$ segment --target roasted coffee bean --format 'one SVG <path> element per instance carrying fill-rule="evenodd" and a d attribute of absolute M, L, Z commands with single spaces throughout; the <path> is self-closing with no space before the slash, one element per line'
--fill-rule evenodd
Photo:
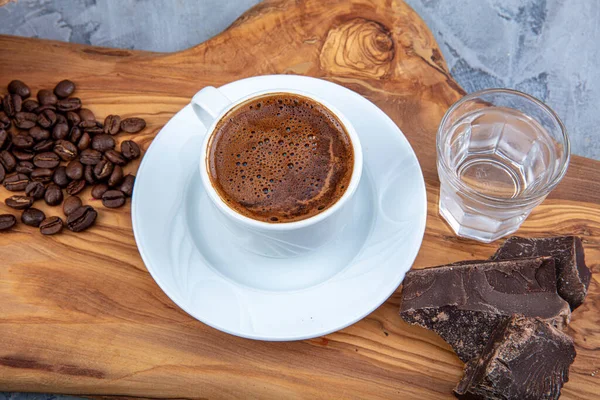
<path fill-rule="evenodd" d="M 96 120 L 86 120 L 82 118 L 82 119 L 78 126 L 83 129 L 93 128 L 97 127 Z"/>
<path fill-rule="evenodd" d="M 39 142 L 39 141 L 46 140 L 50 138 L 50 133 L 49 131 L 38 126 L 33 126 L 29 131 L 29 135 L 35 140 Z"/>
<path fill-rule="evenodd" d="M 7 131 L 3 129 L 0 129 L 0 149 L 5 149 L 3 148 L 8 147 L 8 145 L 11 141 L 11 137 Z"/>
<path fill-rule="evenodd" d="M 113 137 L 107 134 L 100 134 L 93 137 L 92 140 L 92 148 L 97 151 L 104 152 L 108 150 L 114 149 L 115 145 L 115 141 L 114 141 Z"/>
<path fill-rule="evenodd" d="M 36 152 L 42 152 L 51 151 L 54 147 L 54 141 L 50 139 L 46 139 L 41 141 L 33 146 L 33 150 Z"/>
<path fill-rule="evenodd" d="M 58 233 L 62 230 L 64 225 L 63 221 L 60 217 L 56 216 L 51 216 L 53 217 L 46 218 L 39 226 L 41 234 L 46 235 L 53 235 Z"/>
<path fill-rule="evenodd" d="M 110 187 L 114 187 L 120 184 L 123 180 L 124 174 L 123 175 L 123 170 L 121 166 L 115 165 L 112 172 L 108 179 L 108 184 Z"/>
<path fill-rule="evenodd" d="M 30 88 L 23 82 L 19 80 L 14 80 L 9 83 L 8 88 L 9 93 L 19 95 L 22 99 L 26 99 L 31 96 Z"/>
<path fill-rule="evenodd" d="M 5 150 L 1 151 L 0 152 L 0 162 L 8 173 L 9 173 L 15 170 L 17 164 L 17 160 L 15 158 L 9 151 Z"/>
<path fill-rule="evenodd" d="M 33 149 L 21 149 L 13 148 L 12 153 L 18 161 L 30 161 L 34 159 L 35 153 L 31 150 Z"/>
<path fill-rule="evenodd" d="M 101 199 L 103 194 L 109 189 L 108 185 L 104 184 L 97 184 L 92 188 L 91 193 L 92 197 L 96 199 Z"/>
<path fill-rule="evenodd" d="M 91 136 L 99 135 L 103 133 L 103 128 L 98 126 L 93 126 L 95 127 L 85 128 L 84 127 L 84 131 L 88 133 Z"/>
<path fill-rule="evenodd" d="M 12 123 L 10 118 L 4 111 L 0 111 L 0 129 L 9 129 Z"/>
<path fill-rule="evenodd" d="M 13 136 L 13 146 L 19 149 L 29 149 L 33 147 L 35 143 L 34 139 L 27 133 L 22 133 L 17 135 Z"/>
<path fill-rule="evenodd" d="M 81 151 L 85 150 L 89 148 L 91 143 L 91 139 L 90 135 L 87 132 L 83 132 L 81 137 L 77 143 L 77 148 Z"/>
<path fill-rule="evenodd" d="M 35 155 L 35 153 L 31 150 L 33 149 L 25 149 L 13 148 L 12 153 L 15 158 L 20 161 L 31 161 Z"/>
<path fill-rule="evenodd" d="M 76 146 L 72 143 L 68 141 L 63 140 L 56 141 L 53 149 L 55 153 L 59 155 L 60 158 L 64 161 L 68 161 L 72 160 L 77 157 L 78 151 Z"/>
<path fill-rule="evenodd" d="M 70 131 L 69 134 L 69 140 L 76 145 L 81 138 L 83 133 L 81 129 L 79 127 L 75 126 L 73 126 Z"/>
<path fill-rule="evenodd" d="M 40 182 L 30 182 L 26 187 L 25 191 L 26 195 L 35 199 L 40 199 L 44 197 L 45 191 L 46 190 L 44 185 Z"/>
<path fill-rule="evenodd" d="M 119 190 L 108 190 L 103 194 L 102 199 L 102 203 L 105 207 L 110 208 L 116 208 L 120 207 L 124 205 L 126 201 L 126 197 L 124 193 Z"/>
<path fill-rule="evenodd" d="M 62 189 L 57 185 L 51 182 L 47 188 L 44 197 L 46 203 L 51 206 L 55 206 L 62 203 L 63 199 L 63 194 Z"/>
<path fill-rule="evenodd" d="M 85 180 L 77 180 L 69 183 L 66 190 L 67 194 L 72 195 L 78 194 L 79 193 L 83 190 L 85 189 L 86 185 L 87 184 Z"/>
<path fill-rule="evenodd" d="M 56 114 L 53 110 L 49 109 L 44 109 L 46 110 L 41 111 L 37 117 L 37 123 L 42 127 L 47 129 L 55 125 L 57 118 Z"/>
<path fill-rule="evenodd" d="M 34 127 L 36 123 L 38 117 L 36 114 L 28 112 L 19 112 L 15 114 L 14 121 L 15 126 L 21 129 L 30 129 Z"/>
<path fill-rule="evenodd" d="M 56 125 L 63 124 L 67 125 L 67 129 L 68 127 L 68 121 L 64 115 L 59 113 L 56 113 Z"/>
<path fill-rule="evenodd" d="M 17 222 L 16 217 L 10 214 L 3 214 L 1 215 L 0 216 L 0 231 L 5 231 L 13 227 L 16 223 Z"/>
<path fill-rule="evenodd" d="M 13 172 L 5 177 L 4 181 L 4 185 L 7 190 L 16 192 L 19 191 L 24 191 L 30 181 L 28 176 L 24 174 Z"/>
<path fill-rule="evenodd" d="M 45 214 L 41 210 L 34 208 L 28 208 L 22 213 L 21 217 L 21 221 L 26 225 L 34 227 L 39 227 L 40 225 L 46 218 Z"/>
<path fill-rule="evenodd" d="M 81 163 L 85 165 L 95 165 L 99 163 L 102 159 L 102 155 L 99 151 L 91 149 L 86 149 L 81 152 L 80 159 Z"/>
<path fill-rule="evenodd" d="M 60 82 L 59 82 L 54 89 L 54 93 L 57 97 L 62 99 L 70 96 L 75 90 L 75 85 L 72 81 L 68 80 L 64 80 Z"/>
<path fill-rule="evenodd" d="M 109 115 L 105 118 L 104 125 L 104 133 L 106 134 L 115 135 L 119 133 L 120 131 L 120 126 L 121 120 L 120 116 L 116 115 Z"/>
<path fill-rule="evenodd" d="M 62 140 L 67 138 L 69 134 L 69 129 L 68 124 L 65 123 L 61 124 L 56 124 L 53 129 L 52 136 L 55 140 Z"/>
<path fill-rule="evenodd" d="M 106 159 L 102 159 L 99 163 L 94 166 L 94 174 L 98 180 L 104 180 L 109 178 L 113 171 L 114 167 L 114 166 L 111 162 Z"/>
<path fill-rule="evenodd" d="M 28 99 L 28 100 L 23 101 L 22 106 L 22 110 L 26 111 L 27 112 L 33 112 L 39 107 L 39 103 L 36 101 L 32 99 Z"/>
<path fill-rule="evenodd" d="M 122 166 L 126 164 L 127 160 L 125 159 L 121 153 L 113 149 L 112 149 L 105 152 L 104 155 L 107 159 L 113 163 L 113 164 Z"/>
<path fill-rule="evenodd" d="M 4 186 L 15 192 L 18 191 L 22 184 L 22 179 L 23 177 L 27 178 L 27 173 L 21 172 L 24 168 L 20 168 L 16 167 L 14 172 L 7 174 L 6 170 L 2 164 L 0 164 L 0 178 L 1 176 L 0 182 L 4 182 Z"/>
<path fill-rule="evenodd" d="M 50 168 L 52 169 L 57 167 L 60 163 L 60 159 L 56 153 L 50 152 L 45 152 L 36 155 L 33 160 L 34 165 L 39 168 Z"/>
<path fill-rule="evenodd" d="M 78 98 L 68 98 L 58 101 L 57 106 L 58 110 L 65 112 L 71 111 L 75 111 L 80 109 L 82 104 L 81 105 L 81 100 Z"/>
<path fill-rule="evenodd" d="M 94 174 L 93 172 L 94 166 L 90 165 L 86 165 L 84 169 L 84 179 L 90 184 L 94 184 L 96 183 L 96 179 Z"/>
<path fill-rule="evenodd" d="M 40 105 L 39 107 L 32 111 L 33 112 L 37 114 L 41 114 L 43 112 L 47 110 L 52 110 L 50 111 L 56 112 L 56 107 L 53 105 Z"/>
<path fill-rule="evenodd" d="M 67 226 L 69 230 L 76 232 L 80 232 L 88 228 L 93 225 L 97 217 L 97 211 L 92 207 L 87 205 L 81 207 L 70 213 L 67 219 Z"/>
<path fill-rule="evenodd" d="M 46 168 L 36 168 L 30 175 L 31 181 L 44 183 L 48 183 L 52 181 L 53 174 L 54 174 L 53 170 Z"/>
<path fill-rule="evenodd" d="M 26 175 L 30 175 L 32 171 L 33 173 L 34 168 L 34 164 L 29 161 L 21 161 L 17 164 L 16 171 L 18 173 L 24 174 Z"/>
<path fill-rule="evenodd" d="M 5 204 L 9 207 L 20 210 L 26 209 L 32 206 L 35 200 L 31 197 L 19 195 L 14 195 L 5 199 Z"/>
<path fill-rule="evenodd" d="M 66 113 L 67 119 L 71 126 L 78 126 L 81 121 L 81 119 L 78 113 L 74 111 L 70 111 Z"/>
<path fill-rule="evenodd" d="M 12 94 L 6 94 L 2 99 L 2 108 L 5 113 L 10 117 L 14 116 L 15 112 L 16 113 L 13 101 Z"/>
<path fill-rule="evenodd" d="M 119 188 L 123 193 L 129 197 L 131 197 L 133 192 L 135 180 L 135 176 L 134 175 L 128 174 L 123 180 L 123 181 Z"/>
<path fill-rule="evenodd" d="M 129 160 L 131 160 L 135 159 L 139 157 L 141 153 L 141 151 L 139 147 L 136 142 L 130 140 L 126 140 L 121 143 L 121 152 L 124 157 Z"/>
<path fill-rule="evenodd" d="M 66 175 L 69 179 L 76 180 L 82 179 L 84 171 L 84 167 L 79 160 L 75 159 L 75 160 L 70 161 L 68 165 L 66 167 Z"/>
<path fill-rule="evenodd" d="M 42 106 L 47 105 L 53 105 L 57 104 L 58 100 L 56 96 L 51 90 L 47 89 L 42 89 L 38 91 L 37 96 L 38 101 Z"/>
<path fill-rule="evenodd" d="M 13 104 L 15 108 L 15 115 L 23 110 L 23 99 L 17 94 L 13 94 L 12 96 Z"/>
<path fill-rule="evenodd" d="M 65 188 L 69 185 L 70 181 L 66 174 L 66 168 L 63 166 L 60 166 L 54 170 L 53 181 L 58 187 Z"/>
<path fill-rule="evenodd" d="M 18 113 L 22 111 L 22 98 L 18 95 L 14 94 L 13 96 L 12 94 L 12 100 L 14 107 L 15 114 L 16 113 Z"/>
<path fill-rule="evenodd" d="M 22 105 L 22 100 L 20 96 L 16 94 L 6 94 L 3 99 L 3 110 L 8 116 L 13 117 L 17 113 L 21 111 Z"/>
<path fill-rule="evenodd" d="M 86 108 L 81 108 L 78 113 L 82 121 L 84 121 L 93 122 L 94 124 L 89 126 L 96 126 L 95 121 L 96 123 L 96 118 L 93 112 L 90 110 Z"/>
<path fill-rule="evenodd" d="M 77 209 L 82 206 L 82 202 L 80 198 L 77 196 L 70 196 L 64 201 L 63 206 L 63 213 L 67 216 Z"/>
<path fill-rule="evenodd" d="M 121 130 L 122 130 L 128 133 L 136 133 L 140 131 L 146 127 L 146 123 L 144 119 L 140 118 L 137 118 L 133 117 L 135 118 L 127 118 L 121 121 Z"/>

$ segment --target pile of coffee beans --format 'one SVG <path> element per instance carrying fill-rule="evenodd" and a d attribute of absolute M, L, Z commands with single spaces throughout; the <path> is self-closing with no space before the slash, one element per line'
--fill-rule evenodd
<path fill-rule="evenodd" d="M 141 154 L 140 147 L 132 140 L 121 141 L 119 150 L 114 136 L 121 132 L 135 134 L 144 129 L 147 123 L 141 118 L 122 118 L 118 115 L 109 115 L 101 123 L 90 109 L 84 108 L 80 99 L 73 96 L 77 85 L 66 79 L 58 83 L 53 90 L 45 89 L 38 90 L 37 99 L 31 98 L 31 89 L 21 80 L 12 80 L 8 86 L 8 93 L 1 98 L 0 111 L 0 182 L 7 190 L 18 193 L 4 200 L 6 205 L 16 210 L 22 210 L 21 219 L 23 224 L 38 228 L 43 235 L 52 235 L 61 231 L 64 225 L 73 232 L 80 232 L 93 225 L 98 213 L 91 205 L 84 205 L 78 195 L 89 185 L 93 186 L 91 193 L 94 198 L 101 199 L 104 207 L 115 208 L 123 206 L 133 191 L 135 176 L 130 174 L 125 175 L 123 168 L 130 161 L 139 158 Z M 43 201 L 50 206 L 62 205 L 66 221 L 58 216 L 46 217 L 43 211 L 33 207 L 36 201 Z M 17 218 L 10 214 L 0 214 L 0 231 L 5 231 L 17 224 Z"/>

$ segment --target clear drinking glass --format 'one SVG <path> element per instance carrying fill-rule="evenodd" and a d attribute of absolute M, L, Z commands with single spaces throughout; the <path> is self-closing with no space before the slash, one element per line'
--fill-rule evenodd
<path fill-rule="evenodd" d="M 524 93 L 506 89 L 489 89 L 468 95 L 453 105 L 447 112 L 442 120 L 437 135 L 437 165 L 440 182 L 439 212 L 459 236 L 486 242 L 490 242 L 516 231 L 535 206 L 540 204 L 566 173 L 570 157 L 570 145 L 566 129 L 556 114 L 542 102 Z"/>

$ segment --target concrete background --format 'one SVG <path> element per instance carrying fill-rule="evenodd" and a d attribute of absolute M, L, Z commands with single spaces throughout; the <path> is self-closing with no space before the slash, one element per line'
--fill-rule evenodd
<path fill-rule="evenodd" d="M 600 102 L 600 24 L 600 1 L 592 0 L 406 0 L 426 22 L 434 33 L 454 77 L 468 92 L 491 87 L 507 87 L 527 92 L 549 104 L 561 116 L 571 136 L 573 153 L 600 160 L 600 138 L 597 127 L 600 122 L 600 113 L 595 109 Z M 167 2 L 160 0 L 20 0 L 0 8 L 0 33 L 112 47 L 169 52 L 184 49 L 207 40 L 224 29 L 259 0 L 176 0 Z M 48 400 L 56 398 L 65 400 L 69 397 L 36 394 L 0 393 L 0 400 L 11 399 Z"/>
<path fill-rule="evenodd" d="M 422 16 L 435 35 L 454 77 L 468 92 L 491 87 L 508 87 L 527 92 L 544 101 L 558 112 L 571 135 L 573 153 L 600 159 L 600 135 L 596 132 L 600 117 L 594 108 L 600 101 L 600 71 L 597 67 L 600 61 L 600 1 L 594 0 L 406 0 Z M 69 0 L 19 0 L 0 9 L 0 33 L 43 38 L 104 46 L 169 52 L 187 48 L 202 42 L 219 33 L 258 0 Z"/>

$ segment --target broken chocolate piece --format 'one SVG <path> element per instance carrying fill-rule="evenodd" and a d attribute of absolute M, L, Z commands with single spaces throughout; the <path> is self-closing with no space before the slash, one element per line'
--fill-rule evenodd
<path fill-rule="evenodd" d="M 564 382 L 568 381 L 569 368 L 575 358 L 576 354 L 572 339 L 565 334 L 539 319 L 515 315 L 499 326 L 487 344 L 480 357 L 470 360 L 465 369 L 465 375 L 454 390 L 456 396 L 461 399 L 535 400 L 542 399 L 558 399 Z"/>
<path fill-rule="evenodd" d="M 536 238 L 510 237 L 491 258 L 496 260 L 526 257 L 552 256 L 556 261 L 557 288 L 559 295 L 565 299 L 573 310 L 583 303 L 587 292 L 591 277 L 591 272 L 585 264 L 583 247 L 580 238 L 575 236 L 557 236 L 559 237 Z"/>
<path fill-rule="evenodd" d="M 450 344 L 461 360 L 466 362 L 480 354 L 495 328 L 513 314 L 517 313 L 532 317 L 539 317 L 559 328 L 566 326 L 570 319 L 570 311 L 568 303 L 557 294 L 554 259 L 549 257 L 538 257 L 518 260 L 480 261 L 476 263 L 459 263 L 443 266 L 409 271 L 403 283 L 402 300 L 400 315 L 405 321 L 434 331 Z"/>

